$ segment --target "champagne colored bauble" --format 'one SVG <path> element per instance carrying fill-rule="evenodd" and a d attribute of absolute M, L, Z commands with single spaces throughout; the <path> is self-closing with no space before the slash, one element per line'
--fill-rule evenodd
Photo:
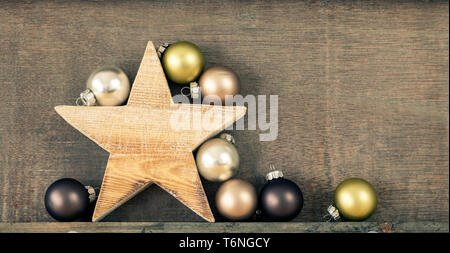
<path fill-rule="evenodd" d="M 257 204 L 257 194 L 254 186 L 246 181 L 239 179 L 231 179 L 221 185 L 216 194 L 216 206 L 221 215 L 231 220 L 244 220 L 252 216 L 256 210 Z"/>
<path fill-rule="evenodd" d="M 130 84 L 129 80 L 127 76 L 120 68 L 113 66 L 106 66 L 99 69 L 92 73 L 88 79 L 87 84 L 87 88 L 94 94 L 96 103 L 103 106 L 113 106 L 122 105 L 127 99 L 129 95 L 130 91 Z"/>
<path fill-rule="evenodd" d="M 186 84 L 197 79 L 203 70 L 205 63 L 204 57 L 199 47 L 194 44 L 190 42 L 185 41 L 181 41 L 170 45 L 164 52 L 162 58 L 162 65 L 167 76 L 170 80 L 176 83 L 181 84 Z"/>
<path fill-rule="evenodd" d="M 372 185 L 366 181 L 362 179 L 358 178 L 351 178 L 346 180 L 339 184 L 335 191 L 334 196 L 334 201 L 339 213 L 344 219 L 354 221 L 360 221 L 364 220 L 368 218 L 375 212 L 377 205 L 378 200 L 376 191 Z"/>
<path fill-rule="evenodd" d="M 203 97 L 213 95 L 219 97 L 223 105 L 225 105 L 225 99 L 227 95 L 234 96 L 240 92 L 240 80 L 237 74 L 230 69 L 223 67 L 211 67 L 204 72 L 200 77 L 199 82 L 201 93 Z"/>
<path fill-rule="evenodd" d="M 208 180 L 217 182 L 224 181 L 229 179 L 236 174 L 238 168 L 240 160 L 238 152 L 235 146 L 229 141 L 222 138 L 213 138 L 201 145 L 196 155 L 196 161 L 198 170 L 201 176 Z"/>

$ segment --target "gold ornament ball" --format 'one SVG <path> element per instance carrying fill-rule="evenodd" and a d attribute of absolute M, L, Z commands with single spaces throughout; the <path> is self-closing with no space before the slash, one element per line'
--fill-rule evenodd
<path fill-rule="evenodd" d="M 200 76 L 199 82 L 201 93 L 203 97 L 213 95 L 219 97 L 222 103 L 225 104 L 225 99 L 227 95 L 233 96 L 239 93 L 240 89 L 240 80 L 237 74 L 230 69 L 223 67 L 216 66 L 208 69 Z"/>
<path fill-rule="evenodd" d="M 243 220 L 248 218 L 252 216 L 256 209 L 257 205 L 257 194 L 254 186 L 246 181 L 239 179 L 231 179 L 221 185 L 216 194 L 216 206 L 219 212 L 225 217 L 231 220 Z"/>
<path fill-rule="evenodd" d="M 368 218 L 375 212 L 377 205 L 378 201 L 377 194 L 374 188 L 371 184 L 364 180 L 359 178 L 351 178 L 346 180 L 339 184 L 335 191 L 334 196 L 335 204 L 339 212 L 345 219 L 353 221 L 360 221 L 364 220 Z"/>
<path fill-rule="evenodd" d="M 201 145 L 196 155 L 197 168 L 201 176 L 208 180 L 217 182 L 224 181 L 229 179 L 236 174 L 237 170 L 239 166 L 240 160 L 238 152 L 236 148 L 233 144 L 226 140 L 222 138 L 215 138 L 208 141 Z"/>
<path fill-rule="evenodd" d="M 87 84 L 87 88 L 92 91 L 95 97 L 97 105 L 108 106 L 114 106 L 121 105 L 125 102 L 129 95 L 131 89 L 129 80 L 126 74 L 120 68 L 113 66 L 106 66 L 98 69 L 91 74 L 88 79 Z"/>
<path fill-rule="evenodd" d="M 176 83 L 181 84 L 186 84 L 196 79 L 201 73 L 204 67 L 205 63 L 204 57 L 199 47 L 194 44 L 190 42 L 185 41 L 181 41 L 170 45 L 164 52 L 162 58 L 162 65 L 167 76 L 170 80 Z"/>

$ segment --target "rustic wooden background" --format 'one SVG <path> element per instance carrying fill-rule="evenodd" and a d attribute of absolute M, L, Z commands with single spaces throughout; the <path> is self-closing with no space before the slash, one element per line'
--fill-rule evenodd
<path fill-rule="evenodd" d="M 96 2 L 72 1 L 65 3 L 49 1 L 0 2 L 0 222 L 52 221 L 42 204 L 46 186 L 60 177 L 73 177 L 86 184 L 100 185 L 109 154 L 73 128 L 54 112 L 53 106 L 65 104 L 71 105 L 82 89 L 90 72 L 102 65 L 115 64 L 124 69 L 133 81 L 148 40 L 157 44 L 167 41 L 189 40 L 200 46 L 207 60 L 207 66 L 222 65 L 233 68 L 242 78 L 243 94 L 279 95 L 279 135 L 275 142 L 259 142 L 259 131 L 234 131 L 242 162 L 239 176 L 261 187 L 271 162 L 304 189 L 305 207 L 295 221 L 321 221 L 337 184 L 349 176 L 363 177 L 372 183 L 379 193 L 379 208 L 369 221 L 449 221 L 449 29 L 448 2 L 433 1 L 392 3 L 388 1 L 373 2 L 221 1 L 170 1 Z M 105 221 L 201 221 L 203 220 L 158 187 L 152 186 L 106 217 Z M 219 184 L 203 181 L 210 203 L 214 207 L 214 194 Z M 176 93 L 180 87 L 172 86 L 172 92 Z"/>

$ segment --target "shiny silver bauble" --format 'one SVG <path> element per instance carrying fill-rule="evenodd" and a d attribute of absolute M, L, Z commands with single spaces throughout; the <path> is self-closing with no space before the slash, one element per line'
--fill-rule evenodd
<path fill-rule="evenodd" d="M 126 74 L 120 68 L 113 66 L 107 66 L 98 69 L 91 74 L 88 79 L 87 84 L 87 88 L 94 94 L 96 103 L 97 105 L 108 106 L 113 106 L 122 105 L 127 99 L 129 95 L 130 91 L 130 83 L 128 78 Z"/>
<path fill-rule="evenodd" d="M 209 140 L 202 145 L 197 152 L 196 159 L 198 170 L 201 176 L 210 181 L 221 182 L 229 179 L 235 175 L 239 166 L 239 162 L 240 160 L 238 152 L 235 146 L 229 141 L 223 138 L 214 138 Z"/>

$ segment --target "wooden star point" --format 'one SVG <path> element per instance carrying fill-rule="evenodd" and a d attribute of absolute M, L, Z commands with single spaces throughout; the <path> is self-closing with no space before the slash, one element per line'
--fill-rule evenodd
<path fill-rule="evenodd" d="M 215 135 L 245 115 L 247 108 L 240 106 L 220 106 L 193 104 L 174 104 L 168 86 L 161 64 L 152 42 L 149 42 L 131 90 L 128 102 L 125 106 L 58 106 L 54 109 L 71 125 L 110 153 L 101 188 L 92 219 L 97 222 L 153 183 L 167 191 L 181 202 L 207 221 L 214 222 L 214 218 L 210 209 L 196 166 L 192 151 L 206 140 Z M 210 121 L 211 116 L 221 119 Z"/>

